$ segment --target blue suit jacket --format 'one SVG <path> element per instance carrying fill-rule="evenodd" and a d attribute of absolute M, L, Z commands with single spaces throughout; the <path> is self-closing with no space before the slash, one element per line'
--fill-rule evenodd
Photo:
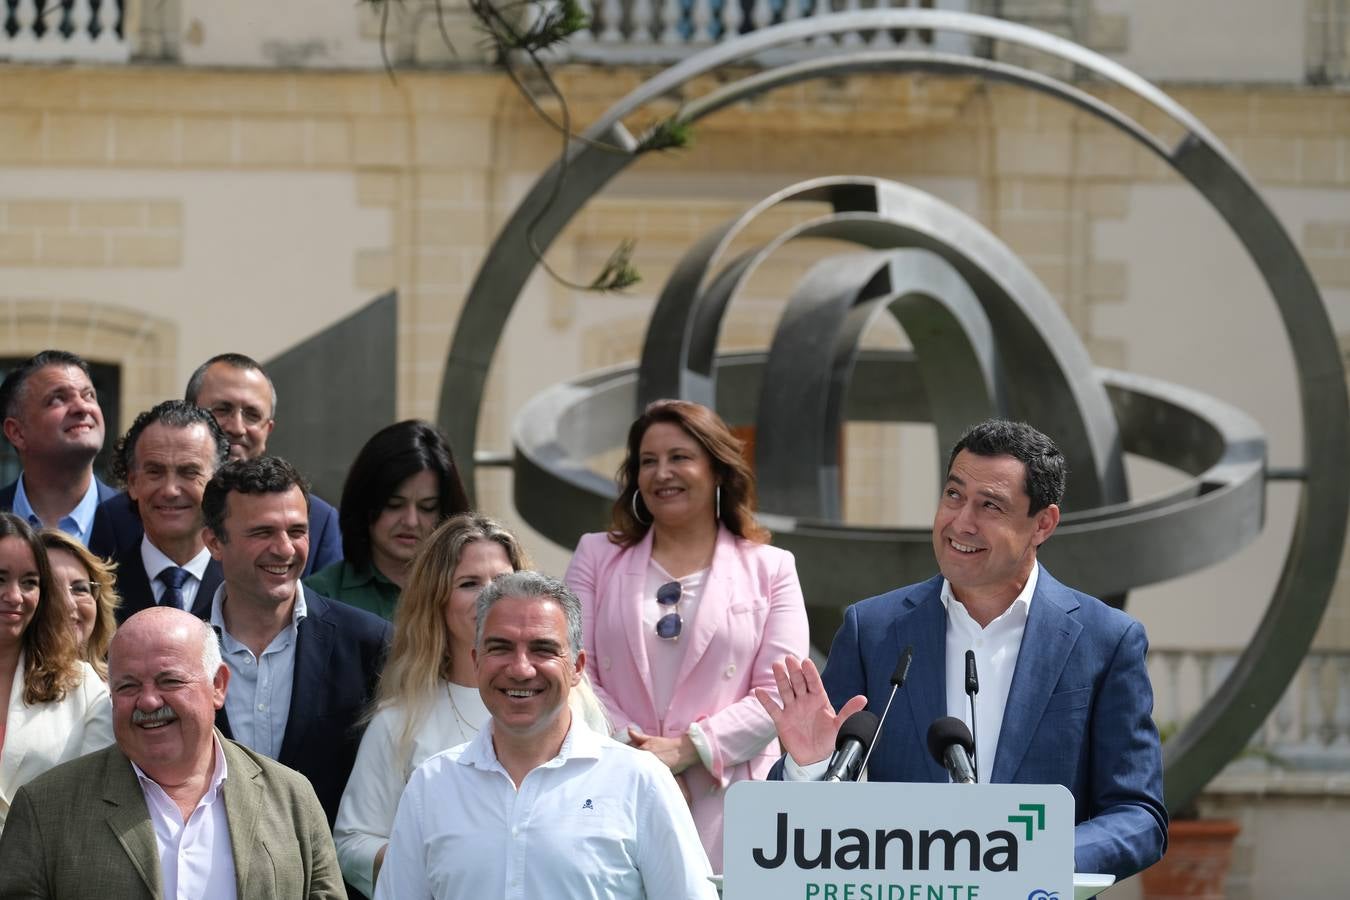
<path fill-rule="evenodd" d="M 139 548 L 144 531 L 136 505 L 125 492 L 117 493 L 108 488 L 109 495 L 100 505 L 96 514 L 89 547 L 95 554 L 121 563 L 124 559 L 135 559 L 137 569 L 143 568 L 139 561 Z M 310 495 L 309 523 L 310 527 L 310 550 L 301 578 L 306 577 L 315 571 L 342 559 L 342 544 L 337 512 L 331 505 L 314 495 Z M 119 623 L 126 617 L 119 615 Z M 207 594 L 208 603 L 212 594 Z"/>
<path fill-rule="evenodd" d="M 1145 665 L 1147 642 L 1142 625 L 1122 612 L 1061 584 L 1041 567 L 1007 701 L 991 777 L 995 783 L 1063 784 L 1075 797 L 1075 869 L 1080 872 L 1110 873 L 1122 879 L 1158 861 L 1165 849 L 1168 817 L 1162 798 L 1161 744 L 1152 719 L 1152 689 Z M 941 575 L 849 606 L 832 646 L 822 680 L 836 709 L 857 693 L 868 697 L 868 708 L 880 713 L 891 690 L 890 678 L 904 648 L 914 646 L 914 656 L 907 683 L 896 697 L 868 764 L 870 781 L 944 782 L 948 775 L 926 750 L 926 733 L 932 721 L 947 715 L 945 658 L 947 615 L 940 598 L 942 580 Z"/>
<path fill-rule="evenodd" d="M 113 542 L 112 526 L 102 509 L 102 503 L 117 495 L 118 491 L 94 477 L 100 507 L 96 509 L 90 532 L 89 546 L 92 548 L 95 544 L 109 545 Z M 18 479 L 0 490 L 0 511 L 11 512 L 17 491 Z"/>
<path fill-rule="evenodd" d="M 351 772 L 364 728 L 357 721 L 371 701 L 392 635 L 391 625 L 376 615 L 305 590 L 306 616 L 299 622 L 291 704 L 277 761 L 303 774 L 310 781 L 332 827 L 345 786 Z M 217 711 L 216 726 L 228 737 L 233 737 L 224 708 Z"/>

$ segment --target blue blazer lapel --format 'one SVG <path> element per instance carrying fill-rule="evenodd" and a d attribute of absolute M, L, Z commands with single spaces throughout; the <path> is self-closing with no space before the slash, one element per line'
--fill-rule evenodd
<path fill-rule="evenodd" d="M 298 768 L 298 748 L 313 718 L 326 710 L 316 707 L 332 694 L 326 674 L 333 648 L 335 627 L 327 615 L 330 601 L 312 592 L 306 592 L 306 616 L 299 622 L 292 695 L 283 739 L 277 760 L 293 768 Z"/>
<path fill-rule="evenodd" d="M 212 604 L 215 594 L 223 579 L 221 564 L 216 559 L 212 558 L 205 569 L 192 606 L 191 613 L 204 621 L 210 621 Z"/>
<path fill-rule="evenodd" d="M 894 656 L 883 664 L 893 670 L 905 648 L 913 645 L 915 652 L 907 682 L 899 693 L 906 700 L 915 747 L 925 748 L 928 728 L 934 720 L 946 715 L 945 659 L 946 613 L 940 598 L 941 578 L 923 583 L 902 600 L 903 612 L 895 619 L 889 644 L 894 650 Z M 928 774 L 928 781 L 946 781 L 946 772 L 924 749 L 922 766 Z M 904 710 L 898 695 L 890 713 L 893 717 Z M 902 737 L 896 746 L 910 744 Z M 880 716 L 881 707 L 874 710 Z"/>
<path fill-rule="evenodd" d="M 1022 764 L 1032 737 L 1041 723 L 1046 706 L 1082 630 L 1082 624 L 1077 620 L 1078 600 L 1042 567 L 1039 573 L 1008 696 L 991 778 L 994 783 L 1010 783 Z"/>

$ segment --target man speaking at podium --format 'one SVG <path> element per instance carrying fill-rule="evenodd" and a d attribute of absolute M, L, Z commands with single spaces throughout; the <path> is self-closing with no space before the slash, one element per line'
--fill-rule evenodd
<path fill-rule="evenodd" d="M 949 775 L 924 746 L 931 722 L 952 715 L 972 725 L 976 740 L 974 768 L 980 782 L 1063 784 L 1075 798 L 1075 870 L 1126 878 L 1159 860 L 1166 845 L 1167 815 L 1162 799 L 1161 745 L 1152 717 L 1152 691 L 1145 665 L 1147 642 L 1143 627 L 1128 615 L 1056 581 L 1037 561 L 1037 550 L 1057 528 L 1065 485 L 1065 462 L 1053 441 L 1028 425 L 992 419 L 969 430 L 953 449 L 931 535 L 941 575 L 851 605 L 833 642 L 822 677 L 811 662 L 790 657 L 773 666 L 783 706 L 761 691 L 758 697 L 773 719 L 786 755 L 769 777 L 808 781 L 823 776 L 841 723 L 865 705 L 880 714 L 892 689 L 892 674 L 906 648 L 914 648 L 911 670 L 875 740 L 867 772 L 870 781 L 941 782 Z M 978 702 L 971 718 L 972 668 L 978 671 Z"/>

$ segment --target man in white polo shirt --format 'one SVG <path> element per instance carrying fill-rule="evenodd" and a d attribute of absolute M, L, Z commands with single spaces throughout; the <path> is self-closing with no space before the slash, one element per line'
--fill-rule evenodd
<path fill-rule="evenodd" d="M 492 718 L 475 740 L 431 758 L 413 774 L 401 800 L 375 894 L 376 900 L 445 900 L 462 897 L 656 898 L 663 900 L 715 900 L 710 867 L 687 806 L 669 770 L 652 756 L 597 734 L 573 718 L 567 703 L 570 690 L 579 683 L 587 659 L 581 648 L 581 604 L 562 582 L 525 570 L 500 576 L 478 598 L 475 661 L 479 690 Z"/>

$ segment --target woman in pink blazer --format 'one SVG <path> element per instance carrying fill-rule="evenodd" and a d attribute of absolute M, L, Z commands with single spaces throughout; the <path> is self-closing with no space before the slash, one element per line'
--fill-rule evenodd
<path fill-rule="evenodd" d="M 681 780 L 714 871 L 722 871 L 723 793 L 732 782 L 764 777 L 779 754 L 774 725 L 752 693 L 756 687 L 777 695 L 771 664 L 789 654 L 802 656 L 809 646 L 807 617 L 792 554 L 767 545 L 768 532 L 754 521 L 754 477 L 740 454 L 740 443 L 716 414 L 699 404 L 671 400 L 654 402 L 631 426 L 610 531 L 582 536 L 565 579 L 583 603 L 583 641 L 594 688 L 607 709 L 616 737 L 657 755 Z"/>

